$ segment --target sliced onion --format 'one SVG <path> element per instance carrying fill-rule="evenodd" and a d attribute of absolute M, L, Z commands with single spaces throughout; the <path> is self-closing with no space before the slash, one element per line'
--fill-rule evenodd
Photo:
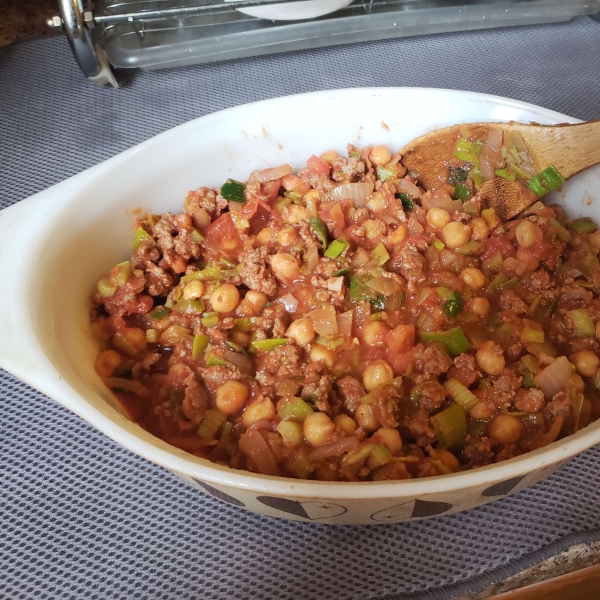
<path fill-rule="evenodd" d="M 448 267 L 453 264 L 456 259 L 456 255 L 448 250 L 443 248 L 440 252 L 440 260 L 442 264 L 444 267 Z"/>
<path fill-rule="evenodd" d="M 146 387 L 138 381 L 115 377 L 105 377 L 103 380 L 106 386 L 115 391 L 121 391 L 130 392 L 138 396 L 145 396 L 149 393 Z"/>
<path fill-rule="evenodd" d="M 340 292 L 342 289 L 344 281 L 344 276 L 339 276 L 341 277 L 333 277 L 328 280 L 327 284 L 327 288 L 329 291 Z"/>
<path fill-rule="evenodd" d="M 459 200 L 453 200 L 446 192 L 439 190 L 434 191 L 429 191 L 421 195 L 421 203 L 423 208 L 428 211 L 433 208 L 442 208 L 446 210 L 451 214 L 459 210 L 462 210 L 463 203 Z"/>
<path fill-rule="evenodd" d="M 374 188 L 374 183 L 342 183 L 334 188 L 331 193 L 333 198 L 338 201 L 347 200 L 351 200 L 355 208 L 362 208 L 366 206 L 367 200 L 372 193 Z"/>
<path fill-rule="evenodd" d="M 367 282 L 367 286 L 372 289 L 386 296 L 390 296 L 394 294 L 400 290 L 400 284 L 395 280 L 384 276 L 380 276 Z"/>
<path fill-rule="evenodd" d="M 223 350 L 223 357 L 225 360 L 239 368 L 239 369 L 243 374 L 254 376 L 255 372 L 253 362 L 249 357 L 241 353 L 230 350 Z"/>
<path fill-rule="evenodd" d="M 501 149 L 502 145 L 503 137 L 503 132 L 501 129 L 493 128 L 489 130 L 486 140 L 486 143 L 494 152 L 499 153 Z"/>
<path fill-rule="evenodd" d="M 246 457 L 252 461 L 259 473 L 267 475 L 278 475 L 279 471 L 275 460 L 269 446 L 258 430 L 254 429 L 250 429 L 241 435 L 238 443 L 240 450 Z"/>
<path fill-rule="evenodd" d="M 349 338 L 352 334 L 352 329 L 354 317 L 354 309 L 353 309 L 337 315 L 338 332 Z"/>
<path fill-rule="evenodd" d="M 278 303 L 279 302 L 284 305 L 287 312 L 292 314 L 296 312 L 298 307 L 298 300 L 290 293 L 288 293 L 278 299 Z"/>
<path fill-rule="evenodd" d="M 291 166 L 286 164 L 280 166 L 261 170 L 256 170 L 251 173 L 248 179 L 248 182 L 253 183 L 263 183 L 280 179 L 286 175 L 290 174 L 293 170 Z"/>
<path fill-rule="evenodd" d="M 350 436 L 320 447 L 313 451 L 308 456 L 308 458 L 313 461 L 319 461 L 330 457 L 341 456 L 341 455 L 358 449 L 360 442 L 358 436 Z"/>
<path fill-rule="evenodd" d="M 494 179 L 495 175 L 495 171 L 493 167 L 486 156 L 482 153 L 479 157 L 479 161 L 480 165 L 479 168 L 482 176 L 484 180 L 488 181 Z"/>
<path fill-rule="evenodd" d="M 551 399 L 555 394 L 563 388 L 568 381 L 572 373 L 570 363 L 566 356 L 562 356 L 557 358 L 548 366 L 535 376 L 535 380 L 540 389 L 543 391 L 547 399 Z"/>
<path fill-rule="evenodd" d="M 312 273 L 316 267 L 318 263 L 319 259 L 318 246 L 314 244 L 309 247 L 306 253 L 307 269 L 308 273 Z"/>
<path fill-rule="evenodd" d="M 318 335 L 325 337 L 328 335 L 333 335 L 338 333 L 338 328 L 336 316 L 336 312 L 334 306 L 330 305 L 324 308 L 315 309 L 310 311 L 308 315 L 312 322 L 314 328 Z"/>
<path fill-rule="evenodd" d="M 410 181 L 406 179 L 400 179 L 397 185 L 397 191 L 400 193 L 405 193 L 409 194 L 412 198 L 418 198 L 422 196 L 422 192 L 415 184 Z"/>

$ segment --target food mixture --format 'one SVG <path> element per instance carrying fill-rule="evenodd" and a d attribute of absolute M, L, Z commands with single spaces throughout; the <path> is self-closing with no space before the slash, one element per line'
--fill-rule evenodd
<path fill-rule="evenodd" d="M 94 367 L 134 421 L 169 444 L 216 463 L 263 474 L 332 481 L 398 480 L 446 474 L 502 461 L 544 446 L 583 427 L 600 416 L 600 234 L 591 218 L 566 219 L 562 208 L 536 202 L 523 216 L 504 223 L 479 200 L 478 191 L 483 182 L 497 176 L 523 183 L 537 198 L 563 181 L 554 169 L 535 174 L 525 149 L 514 138 L 473 140 L 464 126 L 457 130 L 454 159 L 444 166 L 443 190 L 425 191 L 419 185 L 419 174 L 405 170 L 400 155 L 383 146 L 360 148 L 349 145 L 346 157 L 331 151 L 310 158 L 296 174 L 289 165 L 252 172 L 245 183 L 229 180 L 218 189 L 200 188 L 187 194 L 182 214 L 149 215 L 134 223 L 132 258 L 115 266 L 92 294 L 92 330 L 102 346 Z"/>

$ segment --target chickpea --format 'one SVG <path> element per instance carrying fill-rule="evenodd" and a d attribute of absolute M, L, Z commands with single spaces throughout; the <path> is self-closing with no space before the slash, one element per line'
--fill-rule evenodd
<path fill-rule="evenodd" d="M 260 247 L 268 244 L 272 241 L 273 231 L 270 227 L 265 227 L 258 233 L 256 237 L 256 241 Z"/>
<path fill-rule="evenodd" d="M 349 415 L 341 414 L 334 417 L 333 421 L 336 427 L 336 431 L 340 433 L 345 433 L 349 435 L 353 435 L 355 433 L 357 426 L 356 422 Z"/>
<path fill-rule="evenodd" d="M 251 339 L 251 334 L 240 331 L 233 331 L 230 335 L 231 341 L 243 348 L 247 348 L 250 343 Z"/>
<path fill-rule="evenodd" d="M 470 299 L 466 302 L 466 306 L 469 311 L 478 316 L 485 317 L 489 313 L 490 307 L 489 301 L 484 297 L 475 297 Z"/>
<path fill-rule="evenodd" d="M 402 450 L 402 440 L 399 431 L 392 427 L 382 427 L 376 431 L 376 433 L 371 437 L 371 441 L 385 445 L 393 456 L 395 454 Z"/>
<path fill-rule="evenodd" d="M 323 412 L 314 412 L 306 417 L 303 424 L 303 428 L 304 436 L 309 443 L 314 447 L 319 447 L 330 441 L 335 431 L 335 425 L 327 414 Z"/>
<path fill-rule="evenodd" d="M 596 336 L 599 340 L 600 338 L 600 321 L 599 321 L 595 323 L 595 328 Z"/>
<path fill-rule="evenodd" d="M 471 267 L 466 267 L 460 272 L 459 278 L 468 286 L 472 289 L 478 290 L 482 288 L 485 284 L 485 277 L 481 270 L 477 268 Z"/>
<path fill-rule="evenodd" d="M 385 232 L 386 231 L 382 231 L 381 222 L 373 219 L 367 219 L 361 223 L 361 227 L 364 229 L 366 237 L 371 240 L 379 241 Z"/>
<path fill-rule="evenodd" d="M 271 268 L 276 276 L 280 279 L 291 281 L 297 278 L 300 272 L 300 266 L 298 260 L 292 255 L 288 253 L 277 253 L 271 257 Z"/>
<path fill-rule="evenodd" d="M 489 435 L 502 444 L 513 444 L 518 441 L 522 433 L 524 426 L 522 422 L 514 416 L 507 414 L 500 414 L 492 421 L 489 427 Z"/>
<path fill-rule="evenodd" d="M 285 227 L 280 230 L 277 235 L 277 239 L 278 243 L 284 246 L 288 246 L 292 245 L 298 241 L 299 237 L 296 231 L 293 227 L 289 226 L 290 227 Z"/>
<path fill-rule="evenodd" d="M 248 387 L 239 381 L 232 380 L 218 387 L 216 391 L 216 407 L 226 414 L 233 415 L 242 409 L 249 397 L 250 393 Z"/>
<path fill-rule="evenodd" d="M 268 299 L 267 295 L 262 292 L 250 290 L 246 294 L 244 298 L 245 301 L 250 304 L 253 309 L 258 313 L 268 303 Z"/>
<path fill-rule="evenodd" d="M 173 382 L 177 381 L 180 383 L 184 382 L 192 373 L 191 368 L 187 364 L 183 363 L 174 363 L 169 369 L 168 373 L 169 379 Z"/>
<path fill-rule="evenodd" d="M 515 229 L 516 238 L 519 245 L 526 248 L 532 246 L 537 241 L 543 238 L 543 233 L 540 227 L 536 224 L 528 220 L 524 220 Z"/>
<path fill-rule="evenodd" d="M 291 224 L 298 224 L 302 222 L 308 220 L 308 212 L 306 207 L 300 205 L 290 204 L 284 208 L 283 214 L 283 218 L 284 222 Z"/>
<path fill-rule="evenodd" d="M 383 166 L 390 162 L 392 155 L 388 147 L 384 145 L 380 145 L 373 148 L 372 147 L 369 158 L 372 163 L 377 166 Z"/>
<path fill-rule="evenodd" d="M 570 356 L 570 360 L 575 366 L 578 374 L 585 377 L 593 377 L 598 369 L 600 363 L 600 359 L 592 350 L 581 350 Z"/>
<path fill-rule="evenodd" d="M 405 239 L 408 233 L 408 229 L 406 225 L 400 224 L 390 235 L 389 233 L 388 240 L 389 244 L 393 245 L 398 244 Z"/>
<path fill-rule="evenodd" d="M 304 183 L 301 178 L 296 175 L 292 174 L 288 174 L 283 177 L 281 181 L 281 187 L 287 191 L 296 191 L 304 185 Z"/>
<path fill-rule="evenodd" d="M 276 413 L 275 407 L 272 401 L 268 397 L 260 396 L 254 400 L 247 406 L 242 415 L 242 423 L 247 429 L 257 422 L 264 419 L 272 419 Z"/>
<path fill-rule="evenodd" d="M 593 246 L 596 248 L 600 248 L 600 230 L 597 230 L 597 231 L 590 233 L 588 237 L 588 242 Z"/>
<path fill-rule="evenodd" d="M 319 200 L 320 200 L 320 194 L 318 190 L 316 189 L 312 189 L 304 196 L 304 200 L 305 200 L 307 204 L 311 202 L 315 202 Z"/>
<path fill-rule="evenodd" d="M 489 227 L 486 221 L 482 217 L 477 217 L 471 221 L 470 225 L 472 232 L 472 239 L 480 242 L 485 240 L 489 235 Z"/>
<path fill-rule="evenodd" d="M 383 345 L 385 342 L 385 338 L 390 329 L 388 325 L 380 321 L 369 321 L 364 325 L 362 332 L 362 336 L 365 343 L 369 346 L 374 346 Z"/>
<path fill-rule="evenodd" d="M 203 282 L 194 280 L 188 283 L 185 287 L 183 291 L 183 297 L 189 300 L 194 299 L 201 298 L 204 292 L 204 286 Z"/>
<path fill-rule="evenodd" d="M 329 368 L 333 367 L 335 360 L 335 356 L 333 352 L 327 348 L 319 344 L 314 344 L 311 348 L 309 354 L 309 358 L 311 362 L 322 362 L 325 366 Z"/>
<path fill-rule="evenodd" d="M 363 372 L 362 376 L 364 385 L 368 391 L 372 391 L 380 385 L 392 379 L 394 374 L 392 368 L 388 362 L 384 360 L 379 360 L 369 365 Z"/>
<path fill-rule="evenodd" d="M 142 329 L 135 327 L 129 327 L 119 331 L 113 336 L 112 341 L 113 345 L 120 351 L 129 356 L 134 356 L 146 350 L 147 346 L 147 342 L 145 333 Z"/>
<path fill-rule="evenodd" d="M 585 384 L 582 378 L 579 374 L 573 373 L 570 377 L 568 381 L 568 386 L 573 388 L 577 393 L 583 393 L 585 388 Z"/>
<path fill-rule="evenodd" d="M 371 198 L 367 204 L 367 208 L 373 212 L 381 211 L 387 208 L 387 203 L 385 198 L 382 192 L 377 191 L 372 194 Z"/>
<path fill-rule="evenodd" d="M 186 336 L 191 334 L 190 329 L 179 325 L 172 325 L 164 330 L 161 334 L 159 339 L 160 343 L 166 346 L 175 346 Z"/>
<path fill-rule="evenodd" d="M 469 411 L 471 417 L 476 420 L 487 421 L 496 413 L 497 409 L 495 405 L 490 402 L 478 401 Z"/>
<path fill-rule="evenodd" d="M 310 318 L 305 317 L 294 321 L 289 327 L 285 335 L 294 340 L 297 344 L 302 346 L 311 342 L 315 337 L 315 330 L 312 322 Z"/>
<path fill-rule="evenodd" d="M 433 208 L 428 211 L 427 216 L 427 221 L 429 225 L 433 228 L 437 230 L 441 229 L 450 222 L 450 215 L 445 209 L 441 208 Z"/>
<path fill-rule="evenodd" d="M 221 313 L 228 313 L 232 311 L 237 307 L 240 300 L 240 296 L 239 291 L 235 285 L 226 283 L 218 286 L 210 295 L 210 303 L 215 311 Z"/>
<path fill-rule="evenodd" d="M 442 237 L 445 244 L 452 248 L 457 248 L 469 242 L 471 237 L 471 228 L 466 224 L 459 222 L 450 222 L 444 226 L 442 230 Z"/>
<path fill-rule="evenodd" d="M 371 407 L 365 404 L 360 404 L 355 411 L 355 419 L 357 423 L 364 431 L 369 432 L 373 432 L 380 428 L 380 425 L 371 408 Z"/>
<path fill-rule="evenodd" d="M 334 160 L 339 157 L 338 153 L 332 150 L 330 150 L 325 152 L 319 157 L 327 163 L 331 165 Z"/>
<path fill-rule="evenodd" d="M 449 451 L 445 449 L 436 449 L 436 453 L 440 461 L 448 468 L 452 471 L 456 472 L 460 470 L 460 463 L 456 456 Z"/>
<path fill-rule="evenodd" d="M 492 341 L 486 341 L 477 352 L 475 356 L 478 366 L 485 372 L 491 375 L 497 375 L 501 373 L 505 366 L 505 360 L 502 348 Z"/>
<path fill-rule="evenodd" d="M 110 349 L 99 352 L 95 362 L 95 369 L 98 375 L 102 377 L 111 377 L 116 369 L 121 363 L 121 357 L 119 353 L 114 350 Z"/>

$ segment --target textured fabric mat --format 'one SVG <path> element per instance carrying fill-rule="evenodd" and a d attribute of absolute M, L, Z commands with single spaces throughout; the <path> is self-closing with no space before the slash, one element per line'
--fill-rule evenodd
<path fill-rule="evenodd" d="M 194 491 L 169 473 L 128 452 L 61 407 L 8 375 L 0 373 L 0 454 L 2 477 L 0 516 L 0 598 L 99 599 L 116 598 L 289 599 L 384 600 L 416 598 L 446 598 L 478 589 L 578 542 L 600 539 L 600 447 L 584 453 L 545 481 L 513 496 L 465 513 L 416 523 L 357 528 L 295 523 L 252 515 Z M 600 24 L 586 17 L 566 24 L 396 40 L 339 47 L 165 71 L 119 74 L 121 90 L 96 88 L 81 77 L 64 38 L 47 39 L 0 49 L 0 207 L 5 207 L 175 125 L 210 112 L 246 102 L 293 93 L 348 86 L 409 85 L 457 88 L 503 95 L 539 104 L 586 120 L 600 117 L 600 81 L 597 58 L 600 54 Z"/>

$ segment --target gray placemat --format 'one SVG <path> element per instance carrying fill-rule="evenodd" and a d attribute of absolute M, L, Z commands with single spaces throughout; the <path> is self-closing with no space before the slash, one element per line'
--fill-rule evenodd
<path fill-rule="evenodd" d="M 18 598 L 139 598 L 391 600 L 405 598 L 446 598 L 478 589 L 580 541 L 600 539 L 600 447 L 586 452 L 545 481 L 514 496 L 465 513 L 417 523 L 357 528 L 295 523 L 252 515 L 194 491 L 165 471 L 128 452 L 50 400 L 6 374 L 0 373 L 2 500 L 0 508 L 0 598 Z M 586 119 L 600 117 L 600 23 L 584 18 L 567 24 L 376 42 L 165 71 L 120 74 L 121 90 L 97 89 L 80 76 L 64 38 L 42 40 L 0 49 L 0 207 L 5 207 L 185 120 L 237 104 L 292 93 L 347 86 L 408 85 L 457 88 L 515 97 Z"/>

